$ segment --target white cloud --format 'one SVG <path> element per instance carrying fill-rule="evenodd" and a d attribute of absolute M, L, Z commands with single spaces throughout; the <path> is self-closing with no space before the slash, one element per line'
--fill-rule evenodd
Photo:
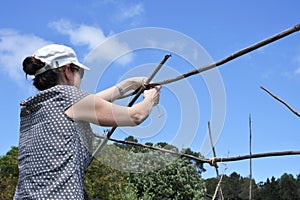
<path fill-rule="evenodd" d="M 72 44 L 77 45 L 86 45 L 90 48 L 88 49 L 98 53 L 93 53 L 93 55 L 97 55 L 95 59 L 102 60 L 110 60 L 124 54 L 124 52 L 129 52 L 130 50 L 127 44 L 119 42 L 115 39 L 111 39 L 109 43 L 101 46 L 101 49 L 97 49 L 98 46 L 104 43 L 109 37 L 104 35 L 102 29 L 96 27 L 85 25 L 79 25 L 73 24 L 67 20 L 61 20 L 50 23 L 50 27 L 56 30 L 62 34 L 68 35 Z M 128 64 L 132 60 L 132 56 L 133 55 L 129 54 L 121 59 L 117 60 L 118 63 L 122 65 Z"/>
<path fill-rule="evenodd" d="M 142 3 L 134 3 L 127 1 L 113 1 L 109 3 L 112 3 L 115 9 L 116 10 L 112 11 L 111 19 L 115 20 L 115 22 L 120 23 L 122 23 L 122 25 L 127 24 L 125 25 L 131 27 L 135 27 L 140 24 L 141 24 L 143 19 L 142 16 L 144 13 L 145 12 L 144 7 Z"/>
<path fill-rule="evenodd" d="M 120 8 L 121 10 L 120 14 L 118 15 L 118 19 L 124 21 L 122 20 L 132 19 L 132 18 L 140 16 L 144 11 L 143 5 L 140 3 L 138 4 L 136 4 L 128 6 L 129 5 L 123 6 Z"/>
<path fill-rule="evenodd" d="M 24 73 L 22 69 L 22 63 L 25 57 L 30 56 L 37 49 L 49 43 L 49 42 L 43 39 L 33 35 L 27 35 L 18 33 L 16 30 L 8 29 L 0 29 L 0 65 L 1 65 L 0 69 L 4 71 L 10 77 L 14 80 L 21 86 L 24 82 Z"/>
<path fill-rule="evenodd" d="M 103 32 L 100 28 L 92 27 L 94 26 L 82 25 L 75 25 L 70 22 L 71 21 L 65 20 L 58 20 L 60 21 L 55 21 L 49 24 L 51 28 L 55 29 L 57 31 L 62 34 L 67 35 L 70 37 L 70 41 L 75 45 L 88 45 L 88 46 L 90 50 L 94 48 L 104 41 L 106 38 Z"/>
<path fill-rule="evenodd" d="M 48 41 L 40 37 L 30 34 L 20 34 L 17 30 L 9 29 L 0 29 L 0 72 L 6 74 L 20 86 L 24 85 L 25 77 L 24 73 L 22 69 L 22 63 L 25 57 L 30 56 L 37 49 L 41 47 L 51 43 L 51 41 Z M 103 32 L 100 28 L 92 26 L 84 25 L 75 25 L 70 22 L 66 20 L 61 20 L 50 23 L 51 27 L 58 31 L 60 33 L 66 35 L 70 38 L 71 43 L 76 46 L 81 45 L 87 45 L 90 51 L 97 47 L 97 46 L 102 43 L 109 38 L 105 36 Z M 113 58 L 119 58 L 116 62 L 121 65 L 125 65 L 131 62 L 133 58 L 133 54 L 128 54 L 120 58 L 117 56 L 130 52 L 130 49 L 126 43 L 121 43 L 114 39 L 110 39 L 109 45 L 105 45 L 105 50 L 101 50 L 101 55 L 97 54 L 98 58 L 96 59 L 110 60 Z"/>
<path fill-rule="evenodd" d="M 117 39 L 111 38 L 110 39 L 100 45 L 99 48 L 95 48 L 89 56 L 88 56 L 86 61 L 89 63 L 98 62 L 104 62 L 109 61 L 107 62 L 115 61 L 119 64 L 124 66 L 125 65 L 131 62 L 133 58 L 133 54 L 131 52 L 130 54 L 130 49 L 126 43 L 120 43 Z M 123 55 L 122 56 L 122 57 L 119 56 Z"/>

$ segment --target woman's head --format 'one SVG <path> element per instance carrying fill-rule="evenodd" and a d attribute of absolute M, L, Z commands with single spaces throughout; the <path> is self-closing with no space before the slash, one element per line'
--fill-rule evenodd
<path fill-rule="evenodd" d="M 41 48 L 36 51 L 33 55 L 28 57 L 24 59 L 23 64 L 23 69 L 26 74 L 33 75 L 35 76 L 33 85 L 39 90 L 44 90 L 59 84 L 63 84 L 74 85 L 79 88 L 80 82 L 77 77 L 82 78 L 84 70 L 89 70 L 90 69 L 79 62 L 75 53 L 72 49 L 66 46 L 56 44 L 52 44 Z"/>

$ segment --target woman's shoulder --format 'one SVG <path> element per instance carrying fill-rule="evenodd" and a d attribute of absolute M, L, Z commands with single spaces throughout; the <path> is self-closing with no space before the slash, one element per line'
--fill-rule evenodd
<path fill-rule="evenodd" d="M 68 85 L 58 85 L 53 87 L 52 86 L 52 91 L 53 91 L 64 94 L 72 96 L 77 96 L 77 95 L 81 96 L 83 95 L 85 96 L 90 94 L 88 92 L 74 86 Z"/>
<path fill-rule="evenodd" d="M 57 85 L 52 87 L 46 90 L 51 91 L 56 91 L 60 92 L 67 91 L 76 91 L 81 90 L 75 87 L 76 86 L 68 85 Z"/>
<path fill-rule="evenodd" d="M 55 86 L 50 88 L 39 92 L 36 94 L 30 97 L 25 100 L 21 101 L 21 105 L 35 104 L 49 99 L 55 98 L 55 97 L 67 99 L 69 98 L 73 98 L 77 96 L 82 97 L 87 96 L 89 93 L 80 89 L 76 88 L 75 86 L 67 85 L 57 85 Z"/>

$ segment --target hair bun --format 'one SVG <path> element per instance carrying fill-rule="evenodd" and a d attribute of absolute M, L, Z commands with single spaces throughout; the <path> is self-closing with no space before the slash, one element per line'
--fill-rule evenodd
<path fill-rule="evenodd" d="M 25 58 L 22 65 L 23 65 L 23 70 L 26 74 L 30 75 L 34 75 L 36 72 L 38 70 L 45 66 L 45 63 L 41 61 L 42 60 L 36 58 L 32 56 L 30 56 Z"/>

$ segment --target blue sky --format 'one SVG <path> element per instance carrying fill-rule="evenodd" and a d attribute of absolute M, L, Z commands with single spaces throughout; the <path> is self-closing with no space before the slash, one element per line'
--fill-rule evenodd
<path fill-rule="evenodd" d="M 1 132 L 0 155 L 5 154 L 11 147 L 18 145 L 19 114 L 19 102 L 37 92 L 31 85 L 31 77 L 26 80 L 21 65 L 23 59 L 45 44 L 60 43 L 73 47 L 82 62 L 88 58 L 96 47 L 114 36 L 126 31 L 149 27 L 161 28 L 182 34 L 202 46 L 211 61 L 216 61 L 252 44 L 300 23 L 299 6 L 300 2 L 296 0 L 278 1 L 265 0 L 239 1 L 168 1 L 133 1 L 127 2 L 115 0 L 97 1 L 49 1 L 43 2 L 30 0 L 25 2 L 13 0 L 3 2 L 0 11 L 0 73 L 1 87 L 0 91 L 1 101 Z M 296 109 L 300 110 L 299 93 L 300 85 L 300 33 L 298 32 L 221 66 L 215 72 L 220 74 L 226 98 L 226 111 L 224 124 L 216 145 L 217 154 L 224 157 L 249 154 L 249 134 L 248 117 L 252 116 L 253 146 L 253 153 L 292 150 L 299 150 L 299 119 L 282 105 L 261 90 L 259 86 L 264 86 Z M 155 126 L 164 125 L 157 135 L 140 135 L 140 142 L 154 142 L 163 141 L 171 143 L 181 122 L 197 128 L 193 141 L 182 145 L 189 146 L 195 151 L 200 151 L 204 136 L 207 132 L 207 122 L 211 119 L 212 107 L 211 94 L 203 76 L 196 75 L 178 85 L 166 86 L 162 89 L 160 109 L 164 116 L 158 119 L 157 108 L 154 109 L 153 120 L 159 124 L 146 122 L 145 129 L 155 130 Z M 118 59 L 103 75 L 97 90 L 113 85 L 135 66 L 152 63 L 157 64 L 168 51 L 143 49 Z M 282 157 L 257 159 L 253 160 L 253 175 L 256 181 L 264 181 L 272 176 L 279 177 L 286 172 L 295 175 L 300 173 L 300 156 Z M 194 66 L 175 54 L 167 63 L 166 69 L 182 73 L 192 70 Z M 243 176 L 249 175 L 249 161 L 226 163 L 228 175 L 235 170 Z M 190 96 L 180 93 L 180 87 L 187 87 L 191 89 L 199 110 L 194 112 L 186 102 L 192 101 Z M 102 57 L 116 54 L 123 46 L 119 43 L 106 50 Z M 203 177 L 215 177 L 214 169 L 206 165 L 207 170 Z M 172 74 L 169 70 L 158 75 L 157 80 L 164 80 L 166 74 Z M 141 71 L 133 74 L 146 75 L 152 71 Z M 116 133 L 115 137 L 124 138 L 124 133 Z M 195 114 L 201 116 L 195 120 Z M 212 157 L 211 152 L 205 157 Z M 225 165 L 220 164 L 221 171 Z"/>

